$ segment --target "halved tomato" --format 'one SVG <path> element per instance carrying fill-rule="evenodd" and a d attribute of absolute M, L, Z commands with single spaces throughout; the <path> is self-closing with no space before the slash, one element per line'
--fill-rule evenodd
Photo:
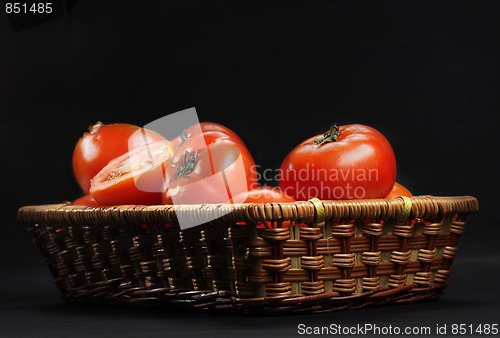
<path fill-rule="evenodd" d="M 97 173 L 113 159 L 124 154 L 130 150 L 140 147 L 144 145 L 166 140 L 165 138 L 154 131 L 142 128 L 131 124 L 119 123 L 106 125 L 101 122 L 97 123 L 89 127 L 89 131 L 82 136 L 77 143 L 74 150 L 72 160 L 74 175 L 84 194 L 88 194 L 91 180 Z"/>
<path fill-rule="evenodd" d="M 99 204 L 104 205 L 135 204 L 161 204 L 165 169 L 170 165 L 170 161 L 173 154 L 172 144 L 168 141 L 161 141 L 137 148 L 110 161 L 91 181 L 90 194 Z"/>

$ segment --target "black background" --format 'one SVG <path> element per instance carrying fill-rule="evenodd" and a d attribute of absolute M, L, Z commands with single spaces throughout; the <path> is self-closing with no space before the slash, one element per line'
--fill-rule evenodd
<path fill-rule="evenodd" d="M 398 308 L 392 312 L 413 311 L 413 323 L 439 323 L 440 315 L 418 317 L 420 313 L 441 306 L 442 320 L 450 322 L 453 311 L 471 314 L 474 324 L 499 313 L 497 305 L 488 309 L 485 302 L 498 304 L 499 295 L 493 291 L 498 277 L 500 256 L 497 242 L 500 234 L 495 206 L 497 202 L 499 82 L 500 70 L 500 1 L 334 1 L 261 3 L 246 1 L 181 3 L 83 0 L 66 14 L 44 24 L 14 32 L 6 15 L 0 12 L 0 96 L 3 194 L 2 201 L 3 221 L 0 240 L 0 257 L 5 294 L 10 294 L 4 308 L 18 307 L 32 312 L 9 312 L 14 320 L 8 330 L 20 329 L 14 322 L 28 315 L 54 321 L 95 311 L 63 307 L 51 285 L 49 274 L 37 268 L 42 263 L 23 224 L 15 222 L 16 209 L 22 205 L 54 203 L 79 197 L 80 192 L 72 174 L 71 157 L 74 145 L 89 125 L 99 120 L 105 123 L 122 122 L 143 125 L 163 116 L 195 106 L 201 121 L 214 121 L 228 126 L 241 135 L 260 167 L 276 169 L 289 151 L 303 139 L 324 132 L 334 122 L 367 124 L 381 131 L 392 144 L 398 163 L 398 180 L 416 195 L 473 195 L 479 199 L 481 212 L 470 217 L 460 248 L 447 292 L 443 299 L 433 303 Z M 201 317 L 208 332 L 219 332 L 221 318 L 211 328 L 209 319 Z M 116 311 L 106 324 L 114 329 L 120 322 Z M 353 316 L 381 313 L 374 309 L 349 313 Z M 128 312 L 123 317 L 144 318 L 151 314 Z M 300 320 L 293 316 L 289 320 L 288 335 Z M 461 302 L 466 294 L 474 294 L 475 304 Z M 182 328 L 161 333 L 182 333 Z M 321 317 L 325 326 L 331 317 Z M 42 331 L 56 329 L 42 325 Z M 15 283 L 18 293 L 11 290 Z"/>

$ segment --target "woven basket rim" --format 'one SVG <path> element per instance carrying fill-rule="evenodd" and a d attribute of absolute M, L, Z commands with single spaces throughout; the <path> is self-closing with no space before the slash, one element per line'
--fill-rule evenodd
<path fill-rule="evenodd" d="M 17 214 L 18 221 L 31 224 L 38 223 L 66 224 L 75 225 L 106 224 L 158 224 L 168 222 L 175 222 L 179 213 L 190 218 L 194 222 L 203 223 L 207 218 L 224 222 L 239 221 L 299 221 L 307 223 L 314 221 L 317 214 L 315 204 L 310 201 L 299 201 L 290 203 L 276 203 L 258 204 L 254 203 L 234 204 L 159 205 L 123 205 L 92 207 L 71 205 L 67 202 L 57 204 L 35 205 L 20 207 Z M 391 199 L 333 200 L 320 200 L 325 212 L 324 219 L 336 221 L 344 219 L 354 220 L 371 219 L 396 219 L 403 214 L 405 202 L 401 197 Z M 476 198 L 471 196 L 460 196 L 442 197 L 426 195 L 410 197 L 411 205 L 410 218 L 435 218 L 444 217 L 455 214 L 466 214 L 478 212 L 478 202 Z"/>

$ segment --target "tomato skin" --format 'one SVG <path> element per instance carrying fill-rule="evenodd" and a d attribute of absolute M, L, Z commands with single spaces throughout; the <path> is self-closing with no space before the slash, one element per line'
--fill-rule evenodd
<path fill-rule="evenodd" d="M 88 206 L 93 207 L 100 206 L 100 204 L 90 195 L 84 195 L 84 196 L 77 199 L 73 201 L 70 205 Z"/>
<path fill-rule="evenodd" d="M 214 131 L 221 132 L 225 134 L 235 141 L 244 144 L 240 137 L 233 131 L 230 129 L 220 124 L 212 122 L 202 122 L 199 124 L 202 132 L 205 133 L 209 131 Z M 188 131 L 189 133 L 189 128 Z"/>
<path fill-rule="evenodd" d="M 169 187 L 162 196 L 162 204 L 171 205 L 196 204 L 213 203 L 211 204 L 223 203 L 227 198 L 228 194 L 227 190 L 221 181 L 217 179 L 210 180 L 209 178 L 196 175 L 192 175 L 191 178 L 180 178 Z"/>
<path fill-rule="evenodd" d="M 413 195 L 407 188 L 396 182 L 395 183 L 391 191 L 386 197 L 387 198 L 396 198 L 400 196 L 412 197 Z"/>
<path fill-rule="evenodd" d="M 338 127 L 339 136 L 337 141 L 320 144 L 314 143 L 325 135 L 318 135 L 305 140 L 289 153 L 281 164 L 280 172 L 279 187 L 290 196 L 298 200 L 307 200 L 315 197 L 326 200 L 373 198 L 384 198 L 390 191 L 394 184 L 396 176 L 396 162 L 393 150 L 386 138 L 379 132 L 368 126 L 357 124 L 353 124 Z"/>
<path fill-rule="evenodd" d="M 182 166 L 186 152 L 192 153 L 193 154 L 213 146 L 220 147 L 224 145 L 228 149 L 232 146 L 240 152 L 245 170 L 244 172 L 249 183 L 248 187 L 252 188 L 257 186 L 257 172 L 255 169 L 255 163 L 252 156 L 244 144 L 234 139 L 219 131 L 208 131 L 201 134 L 194 134 L 189 140 L 177 147 L 174 155 L 172 159 L 172 167 Z M 166 175 L 166 186 L 169 186 L 170 182 L 178 177 L 172 172 Z"/>
<path fill-rule="evenodd" d="M 265 186 L 261 186 L 235 196 L 231 202 L 234 203 L 255 203 L 259 204 L 272 203 L 289 203 L 297 201 L 285 193 L 277 188 Z M 257 224 L 257 228 L 269 228 L 273 227 L 271 222 L 261 222 L 263 223 Z M 282 221 L 282 227 L 286 228 L 290 226 L 291 221 Z M 274 227 L 277 228 L 277 222 L 275 222 Z M 305 224 L 301 224 L 301 226 L 306 226 Z"/>
<path fill-rule="evenodd" d="M 73 153 L 72 163 L 75 178 L 84 193 L 88 195 L 91 180 L 97 173 L 113 159 L 131 150 L 144 145 L 160 141 L 165 141 L 165 138 L 157 133 L 134 125 L 121 123 L 107 125 L 100 122 L 89 127 L 89 132 L 84 133 L 77 143 Z"/>
<path fill-rule="evenodd" d="M 165 181 L 167 185 L 162 200 L 163 204 L 190 204 L 213 203 L 224 203 L 230 198 L 250 189 L 257 185 L 257 174 L 254 168 L 254 161 L 246 147 L 226 139 L 219 139 L 205 146 L 200 143 L 200 149 L 194 144 L 187 143 L 176 152 L 172 160 L 173 166 L 167 168 Z M 177 168 L 185 165 L 186 153 L 194 160 L 194 166 L 192 172 L 185 176 L 179 176 Z"/>
<path fill-rule="evenodd" d="M 230 197 L 257 186 L 257 172 L 255 168 L 255 163 L 249 151 L 239 137 L 229 129 L 219 124 L 203 122 L 192 126 L 187 129 L 187 139 L 179 137 L 171 141 L 176 151 L 171 162 L 171 167 L 167 168 L 165 179 L 165 192 L 162 199 L 163 204 L 188 204 L 211 203 L 224 203 Z M 178 169 L 185 165 L 187 155 L 195 164 L 190 173 L 179 177 Z"/>
<path fill-rule="evenodd" d="M 118 157 L 110 161 L 91 181 L 90 194 L 99 204 L 104 205 L 138 204 L 147 205 L 161 204 L 165 168 L 169 165 L 173 151 L 171 143 L 167 141 L 160 141 L 137 148 Z"/>
<path fill-rule="evenodd" d="M 235 132 L 228 128 L 220 124 L 215 123 L 211 122 L 203 122 L 193 125 L 186 129 L 184 135 L 179 136 L 172 140 L 172 142 L 174 149 L 177 149 L 186 142 L 194 138 L 198 137 L 202 134 L 207 135 L 214 135 L 219 138 L 226 138 L 231 140 L 244 146 L 244 143 L 241 139 Z M 213 140 L 213 136 L 212 139 L 207 139 L 205 144 L 210 144 Z M 187 137 L 187 140 L 182 138 Z"/>
<path fill-rule="evenodd" d="M 234 197 L 232 201 L 234 203 L 274 203 L 272 202 L 281 203 L 288 203 L 297 201 L 282 191 L 276 188 L 267 186 L 261 186 L 242 193 Z"/>

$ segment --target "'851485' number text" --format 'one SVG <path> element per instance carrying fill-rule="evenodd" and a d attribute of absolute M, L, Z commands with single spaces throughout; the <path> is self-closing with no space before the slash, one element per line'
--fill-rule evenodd
<path fill-rule="evenodd" d="M 50 2 L 44 3 L 44 2 L 28 4 L 29 3 L 13 2 L 6 2 L 5 5 L 5 12 L 8 14 L 27 14 L 31 13 L 36 14 L 48 14 L 52 13 L 52 3 Z"/>

